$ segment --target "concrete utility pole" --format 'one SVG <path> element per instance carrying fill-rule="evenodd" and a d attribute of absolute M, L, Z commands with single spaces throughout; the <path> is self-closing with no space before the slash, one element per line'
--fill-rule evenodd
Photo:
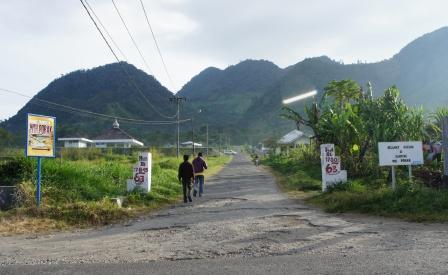
<path fill-rule="evenodd" d="M 443 148 L 444 164 L 443 186 L 448 187 L 448 116 L 442 119 L 442 144 Z"/>
<path fill-rule="evenodd" d="M 194 119 L 192 116 L 191 120 L 192 126 L 192 148 L 193 158 L 195 155 L 195 142 L 194 127 Z"/>
<path fill-rule="evenodd" d="M 209 150 L 209 135 L 208 128 L 208 124 L 206 124 L 206 154 L 208 158 Z"/>
<path fill-rule="evenodd" d="M 177 123 L 177 147 L 176 154 L 177 158 L 179 158 L 180 142 L 180 104 L 182 101 L 186 101 L 186 98 L 184 97 L 180 97 L 173 95 L 169 100 L 177 105 L 177 113 L 176 117 Z"/>

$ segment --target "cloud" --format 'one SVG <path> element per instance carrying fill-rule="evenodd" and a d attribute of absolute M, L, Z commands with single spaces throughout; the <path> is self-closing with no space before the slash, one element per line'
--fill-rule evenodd
<path fill-rule="evenodd" d="M 146 69 L 123 28 L 110 0 L 89 0 L 90 4 L 95 10 L 131 63 L 152 74 L 171 90 L 176 91 L 192 77 L 207 66 L 225 67 L 248 58 L 267 59 L 283 67 L 296 63 L 307 57 L 324 55 L 350 63 L 359 60 L 372 62 L 389 58 L 412 40 L 447 24 L 445 12 L 448 8 L 448 3 L 442 0 L 414 1 L 397 0 L 393 1 L 380 0 L 372 1 L 344 0 L 335 1 L 327 0 L 244 0 L 143 0 L 149 13 L 150 19 L 170 72 L 175 81 L 175 87 L 169 85 L 138 1 L 115 0 L 152 70 Z M 74 70 L 93 67 L 113 62 L 113 57 L 88 18 L 79 1 L 35 0 L 16 0 L 0 4 L 0 32 L 3 38 L 0 48 L 3 56 L 0 68 L 0 82 L 2 87 L 34 95 L 56 77 Z M 25 100 L 0 94 L 0 119 L 14 115 L 23 105 Z"/>

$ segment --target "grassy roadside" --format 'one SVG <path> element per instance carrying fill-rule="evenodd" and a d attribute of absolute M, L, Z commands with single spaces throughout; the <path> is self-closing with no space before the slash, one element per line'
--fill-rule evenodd
<path fill-rule="evenodd" d="M 314 160 L 310 159 L 306 161 L 292 157 L 273 157 L 262 162 L 269 167 L 277 178 L 281 189 L 291 198 L 300 200 L 319 207 L 330 213 L 358 213 L 397 218 L 414 222 L 448 222 L 448 190 L 430 188 L 418 181 L 410 182 L 404 176 L 405 172 L 399 177 L 397 190 L 393 191 L 389 188 L 387 177 L 379 179 L 361 178 L 356 179 L 332 189 L 324 193 L 320 192 L 321 183 L 320 165 Z"/>
<path fill-rule="evenodd" d="M 42 193 L 43 197 L 41 208 L 36 208 L 34 200 L 34 184 L 33 184 L 35 165 L 33 160 L 19 157 L 7 163 L 0 164 L 0 174 L 4 183 L 17 185 L 20 199 L 20 207 L 6 211 L 0 211 L 0 235 L 46 232 L 105 225 L 122 221 L 147 213 L 178 201 L 181 195 L 181 186 L 177 180 L 177 170 L 179 162 L 176 158 L 159 156 L 153 153 L 152 187 L 150 193 L 146 194 L 134 192 L 126 192 L 126 179 L 131 177 L 135 157 L 111 154 L 105 155 L 99 155 L 87 153 L 80 158 L 75 152 L 73 156 L 66 156 L 66 160 L 61 162 L 55 159 L 45 159 L 43 165 Z M 207 161 L 210 167 L 207 176 L 211 176 L 219 172 L 225 164 L 229 162 L 230 158 L 226 156 L 220 157 L 209 157 Z M 124 197 L 124 204 L 121 209 L 110 199 L 116 197 Z"/>

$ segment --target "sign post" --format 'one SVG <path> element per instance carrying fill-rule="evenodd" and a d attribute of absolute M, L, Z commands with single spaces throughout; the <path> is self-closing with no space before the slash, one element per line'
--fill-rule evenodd
<path fill-rule="evenodd" d="M 41 199 L 41 175 L 42 157 L 55 158 L 55 134 L 56 118 L 42 115 L 28 114 L 27 117 L 27 139 L 26 144 L 25 153 L 27 157 L 37 157 L 37 168 L 36 191 L 36 203 L 39 208 Z"/>
<path fill-rule="evenodd" d="M 140 152 L 139 154 L 138 161 L 133 168 L 133 178 L 127 180 L 127 191 L 132 191 L 136 189 L 143 191 L 147 193 L 151 191 L 151 178 L 152 158 L 151 153 L 147 152 Z"/>
<path fill-rule="evenodd" d="M 321 158 L 322 180 L 322 191 L 325 192 L 328 186 L 347 181 L 347 170 L 341 170 L 341 161 L 340 157 L 335 155 L 335 148 L 334 144 L 323 144 L 320 146 L 321 150 Z"/>
<path fill-rule="evenodd" d="M 424 163 L 423 158 L 423 147 L 421 141 L 414 142 L 381 142 L 378 144 L 379 158 L 380 166 L 391 166 L 392 172 L 392 189 L 395 190 L 396 186 L 396 166 L 408 166 L 409 179 L 412 180 L 412 165 L 421 165 Z"/>

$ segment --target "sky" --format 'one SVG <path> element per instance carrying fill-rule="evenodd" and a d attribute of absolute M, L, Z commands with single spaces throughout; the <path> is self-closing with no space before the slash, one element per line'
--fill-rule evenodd
<path fill-rule="evenodd" d="M 390 58 L 411 41 L 424 34 L 448 25 L 448 1 L 440 0 L 292 0 L 142 0 L 144 4 L 170 75 L 173 81 L 169 81 L 157 52 L 139 0 L 114 0 L 149 66 L 146 66 L 133 45 L 115 10 L 111 0 L 87 0 L 124 55 L 115 48 L 120 60 L 124 60 L 154 76 L 171 91 L 176 92 L 194 76 L 207 67 L 212 66 L 223 69 L 246 59 L 265 59 L 273 62 L 282 68 L 299 62 L 305 58 L 326 55 L 335 60 L 346 63 L 365 62 L 375 62 Z M 15 0 L 0 2 L 0 31 L 1 39 L 0 88 L 20 92 L 29 96 L 34 96 L 56 78 L 75 70 L 88 69 L 116 61 L 91 21 L 79 0 Z M 0 92 L 0 120 L 10 118 L 30 99 Z"/>

